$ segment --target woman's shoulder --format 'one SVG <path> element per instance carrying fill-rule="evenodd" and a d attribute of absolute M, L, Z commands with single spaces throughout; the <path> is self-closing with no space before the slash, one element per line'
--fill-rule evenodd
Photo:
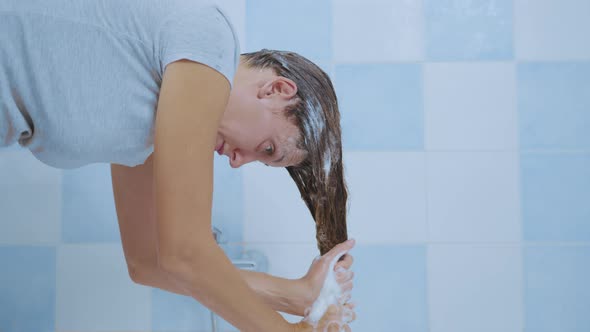
<path fill-rule="evenodd" d="M 162 23 L 157 43 L 160 54 L 162 70 L 170 63 L 182 59 L 190 60 L 204 64 L 222 73 L 231 83 L 239 62 L 240 46 L 237 34 L 232 23 L 220 7 L 214 4 L 209 3 L 185 4 L 191 1 L 179 0 L 174 0 L 178 7 L 168 12 L 168 16 Z"/>

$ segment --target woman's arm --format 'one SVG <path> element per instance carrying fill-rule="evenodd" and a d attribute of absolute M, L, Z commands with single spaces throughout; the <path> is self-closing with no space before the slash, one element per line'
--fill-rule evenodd
<path fill-rule="evenodd" d="M 294 280 L 277 277 L 265 273 L 242 270 L 239 270 L 240 274 L 246 282 L 264 302 L 274 310 L 300 316 L 304 315 L 305 308 L 309 307 L 313 304 L 312 296 L 306 296 L 312 292 L 301 280 Z M 181 295 L 191 296 L 191 294 L 178 286 L 175 281 L 157 267 L 146 268 L 140 268 L 135 276 L 134 281 L 139 284 L 158 288 Z"/>
<path fill-rule="evenodd" d="M 143 164 L 133 167 L 115 164 L 111 165 L 112 184 L 123 248 L 130 276 L 135 283 L 158 288 L 181 295 L 191 296 L 158 268 L 157 255 L 157 241 L 153 179 L 153 154 Z M 303 316 L 305 308 L 310 306 L 313 302 L 311 288 L 306 286 L 301 279 L 286 279 L 259 272 L 240 270 L 240 274 L 250 287 L 274 310 L 296 315 Z"/>
<path fill-rule="evenodd" d="M 211 232 L 211 216 L 213 181 L 213 153 L 218 127 L 229 96 L 229 83 L 220 73 L 202 64 L 183 60 L 169 64 L 165 71 L 157 108 L 154 150 L 154 166 L 158 255 L 158 266 L 179 284 L 186 292 L 242 331 L 263 332 L 291 331 L 291 325 L 262 301 L 239 275 L 238 271 L 215 242 Z"/>
<path fill-rule="evenodd" d="M 272 309 L 286 313 L 299 316 L 304 316 L 305 308 L 310 307 L 313 302 L 312 295 L 309 288 L 303 283 L 301 279 L 287 279 L 260 272 L 242 270 L 240 273 L 248 284 Z"/>

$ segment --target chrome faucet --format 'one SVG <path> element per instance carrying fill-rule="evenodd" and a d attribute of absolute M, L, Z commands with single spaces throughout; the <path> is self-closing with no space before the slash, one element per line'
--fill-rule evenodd
<path fill-rule="evenodd" d="M 220 229 L 215 226 L 212 226 L 212 230 L 213 236 L 216 242 L 219 244 L 225 243 L 227 241 L 224 241 L 223 236 L 223 235 Z"/>

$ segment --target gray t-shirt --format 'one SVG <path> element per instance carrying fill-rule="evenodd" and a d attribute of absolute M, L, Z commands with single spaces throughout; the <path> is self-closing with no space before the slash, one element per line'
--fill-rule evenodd
<path fill-rule="evenodd" d="M 187 59 L 202 63 L 220 72 L 231 84 L 238 64 L 240 51 L 237 35 L 226 15 L 217 7 L 206 2 L 195 0 L 1 0 L 0 5 L 0 147 L 17 143 L 30 150 L 37 159 L 50 166 L 63 169 L 76 168 L 92 163 L 114 163 L 132 166 L 142 164 L 153 151 L 156 106 L 165 66 L 179 59 Z"/>

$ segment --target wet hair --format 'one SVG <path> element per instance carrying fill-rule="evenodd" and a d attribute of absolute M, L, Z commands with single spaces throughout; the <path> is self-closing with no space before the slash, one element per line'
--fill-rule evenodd
<path fill-rule="evenodd" d="M 286 117 L 296 125 L 301 133 L 296 146 L 305 152 L 305 159 L 297 165 L 285 167 L 296 184 L 304 201 L 316 223 L 316 241 L 322 256 L 338 244 L 347 240 L 347 187 L 344 177 L 342 155 L 340 116 L 336 94 L 330 78 L 322 69 L 306 58 L 294 52 L 262 49 L 256 52 L 242 54 L 242 59 L 249 68 L 272 69 L 276 75 L 291 79 L 297 86 L 297 93 L 293 101 L 285 110 Z"/>

